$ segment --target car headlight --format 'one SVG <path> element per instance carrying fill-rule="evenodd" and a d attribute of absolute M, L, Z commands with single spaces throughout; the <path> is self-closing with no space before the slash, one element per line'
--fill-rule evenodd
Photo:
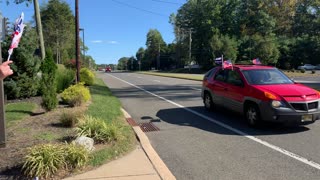
<path fill-rule="evenodd" d="M 285 104 L 282 102 L 277 100 L 273 100 L 271 103 L 272 107 L 277 108 L 281 107 L 285 107 Z"/>

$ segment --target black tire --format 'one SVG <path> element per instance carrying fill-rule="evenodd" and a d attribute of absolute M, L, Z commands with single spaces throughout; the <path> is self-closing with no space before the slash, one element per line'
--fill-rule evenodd
<path fill-rule="evenodd" d="M 204 95 L 204 100 L 203 98 L 204 105 L 207 110 L 212 111 L 213 109 L 214 104 L 213 103 L 212 98 L 210 94 L 211 93 L 206 92 Z"/>
<path fill-rule="evenodd" d="M 250 103 L 252 104 L 248 104 L 245 109 L 244 113 L 246 120 L 249 125 L 249 126 L 256 127 L 261 123 L 261 121 L 260 112 L 258 106 L 256 104 Z"/>

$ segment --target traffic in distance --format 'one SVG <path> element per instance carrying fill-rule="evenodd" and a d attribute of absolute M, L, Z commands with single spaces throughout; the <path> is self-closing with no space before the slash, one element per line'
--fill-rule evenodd
<path fill-rule="evenodd" d="M 277 122 L 285 124 L 308 124 L 320 119 L 320 109 L 319 105 L 320 101 L 320 92 L 301 84 L 295 82 L 289 78 L 283 73 L 275 67 L 258 65 L 235 65 L 226 68 L 220 67 L 215 67 L 208 71 L 204 76 L 202 84 L 202 91 L 201 95 L 205 108 L 212 111 L 217 106 L 221 106 L 237 112 L 242 113 L 250 126 L 257 126 L 263 121 L 268 121 Z"/>

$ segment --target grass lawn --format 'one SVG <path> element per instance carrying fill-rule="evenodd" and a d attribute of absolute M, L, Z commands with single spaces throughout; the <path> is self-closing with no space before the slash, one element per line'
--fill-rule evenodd
<path fill-rule="evenodd" d="M 12 126 L 15 122 L 17 122 L 22 119 L 28 116 L 32 115 L 33 110 L 36 108 L 36 104 L 29 102 L 20 102 L 18 103 L 14 103 L 6 104 L 5 106 L 5 110 L 6 126 L 8 127 Z"/>

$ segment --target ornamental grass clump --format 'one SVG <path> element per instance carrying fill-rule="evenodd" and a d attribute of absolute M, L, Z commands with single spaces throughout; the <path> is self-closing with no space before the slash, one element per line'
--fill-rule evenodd
<path fill-rule="evenodd" d="M 38 145 L 33 147 L 29 149 L 29 153 L 28 154 L 25 158 L 25 162 L 22 168 L 24 174 L 29 177 L 41 177 L 45 179 L 46 179 L 53 175 L 60 169 L 65 167 L 66 166 L 64 149 L 61 145 L 51 144 L 44 144 L 42 145 Z"/>
<path fill-rule="evenodd" d="M 27 176 L 32 178 L 37 177 L 45 179 L 52 178 L 55 174 L 61 170 L 70 170 L 79 169 L 83 167 L 88 163 L 89 159 L 89 153 L 84 146 L 78 145 L 72 143 L 70 144 L 49 144 L 37 145 L 29 149 L 29 153 L 25 157 L 25 162 L 22 168 L 23 173 Z"/>
<path fill-rule="evenodd" d="M 64 146 L 65 156 L 65 160 L 67 164 L 68 169 L 79 169 L 85 166 L 89 160 L 89 153 L 87 149 L 83 146 L 79 145 L 74 144 L 76 143 L 72 143 L 70 144 L 66 144 L 65 148 Z"/>
<path fill-rule="evenodd" d="M 79 119 L 82 115 L 83 117 L 84 111 L 81 109 L 77 109 L 79 110 L 67 110 L 63 111 L 61 115 L 60 116 L 60 123 L 63 125 L 61 126 L 68 127 L 75 127 L 78 122 Z"/>
<path fill-rule="evenodd" d="M 91 99 L 91 97 L 89 89 L 86 87 L 85 87 L 83 83 L 78 83 L 78 84 L 71 86 L 63 91 L 61 95 L 61 98 L 64 103 L 66 103 L 72 107 L 79 106 Z"/>
<path fill-rule="evenodd" d="M 101 119 L 90 116 L 84 116 L 79 120 L 79 124 L 76 129 L 77 135 L 78 137 L 83 136 L 89 137 L 94 139 L 95 143 L 109 143 L 120 140 L 122 138 L 121 129 L 120 131 L 121 126 L 113 122 L 111 122 L 107 123 L 102 120 Z"/>

